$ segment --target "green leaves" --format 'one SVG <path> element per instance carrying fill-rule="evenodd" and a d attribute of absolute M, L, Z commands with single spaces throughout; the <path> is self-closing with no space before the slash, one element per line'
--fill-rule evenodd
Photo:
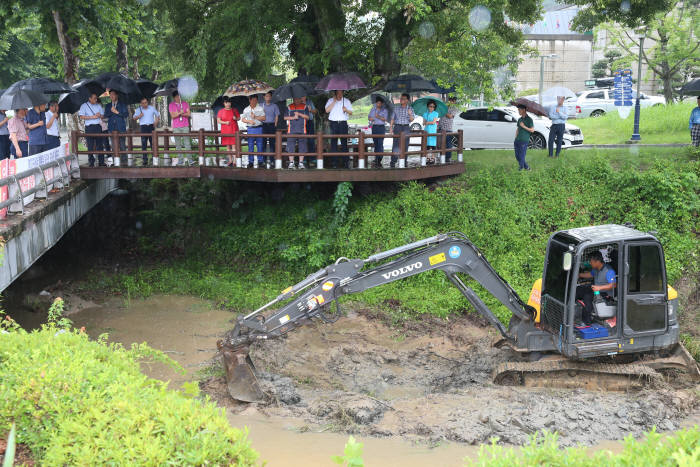
<path fill-rule="evenodd" d="M 337 464 L 349 467 L 363 467 L 364 463 L 362 457 L 363 443 L 358 443 L 352 435 L 350 435 L 345 445 L 343 456 L 332 456 L 332 460 Z"/>
<path fill-rule="evenodd" d="M 15 452 L 16 444 L 16 428 L 15 423 L 12 423 L 11 429 L 8 437 L 7 438 L 7 445 L 5 450 L 3 463 L 3 467 L 13 467 L 14 463 Z"/>

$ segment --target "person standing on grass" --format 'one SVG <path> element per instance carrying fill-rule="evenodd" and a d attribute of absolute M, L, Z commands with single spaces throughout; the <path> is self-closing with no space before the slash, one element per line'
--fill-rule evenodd
<path fill-rule="evenodd" d="M 104 111 L 104 115 L 107 120 L 107 130 L 110 134 L 115 131 L 119 133 L 126 133 L 126 120 L 129 116 L 127 105 L 123 102 L 119 100 L 119 94 L 116 90 L 112 90 L 109 92 L 110 102 L 105 105 Z M 123 165 L 126 161 L 126 137 L 119 137 L 120 161 Z"/>
<path fill-rule="evenodd" d="M 0 110 L 0 160 L 6 159 L 10 157 L 10 141 L 9 134 L 8 123 L 10 119 L 6 115 L 5 110 Z"/>
<path fill-rule="evenodd" d="M 408 135 L 410 132 L 410 124 L 415 119 L 415 115 L 413 109 L 409 104 L 410 95 L 403 93 L 400 98 L 400 105 L 395 107 L 391 119 L 391 133 L 395 135 L 402 135 L 393 139 L 391 162 L 390 167 L 394 168 L 398 159 L 398 154 L 400 150 L 400 138 L 403 137 L 406 141 L 405 149 L 408 150 L 410 139 Z"/>
<path fill-rule="evenodd" d="M 530 170 L 525 158 L 531 134 L 534 132 L 534 123 L 531 117 L 527 114 L 526 105 L 518 104 L 517 106 L 520 117 L 517 121 L 517 125 L 514 144 L 515 152 L 515 157 L 519 164 L 519 170 Z"/>
<path fill-rule="evenodd" d="M 47 148 L 48 149 L 53 149 L 60 146 L 60 135 L 59 118 L 58 101 L 51 101 L 49 104 L 49 109 L 46 113 Z"/>
<path fill-rule="evenodd" d="M 95 159 L 93 151 L 102 151 L 107 138 L 88 136 L 91 134 L 100 134 L 103 132 L 102 125 L 102 114 L 103 108 L 98 102 L 98 97 L 96 93 L 91 93 L 87 102 L 83 103 L 80 108 L 78 113 L 79 117 L 84 123 L 86 136 L 86 145 L 89 152 L 88 157 L 90 167 L 94 167 Z M 98 154 L 99 166 L 105 166 L 104 159 L 104 154 Z"/>
<path fill-rule="evenodd" d="M 27 112 L 25 120 L 28 126 L 29 132 L 29 142 L 28 151 L 30 156 L 43 152 L 47 149 L 46 138 L 47 134 L 46 125 L 45 104 L 41 104 L 34 107 Z"/>
<path fill-rule="evenodd" d="M 231 99 L 228 96 L 223 98 L 224 108 L 220 109 L 217 115 L 217 121 L 221 127 L 221 134 L 236 134 L 239 130 L 237 121 L 241 118 L 238 110 L 232 107 Z M 236 143 L 235 136 L 222 136 L 221 141 L 222 145 L 226 146 L 226 150 L 230 152 L 228 155 L 228 167 L 233 167 L 234 165 L 232 152 Z"/>
<path fill-rule="evenodd" d="M 133 119 L 139 122 L 141 133 L 147 133 L 150 135 L 141 137 L 141 145 L 142 151 L 147 151 L 149 141 L 152 149 L 153 147 L 152 137 L 151 134 L 158 125 L 160 117 L 160 113 L 152 106 L 146 97 L 141 98 L 140 105 L 134 113 Z M 142 155 L 143 162 L 143 166 L 148 165 L 148 154 L 144 152 Z"/>
<path fill-rule="evenodd" d="M 276 132 L 280 111 L 278 105 L 272 102 L 272 91 L 270 91 L 265 94 L 264 99 L 263 110 L 265 114 L 265 119 L 262 125 L 262 130 L 263 134 L 275 134 Z M 268 137 L 263 139 L 263 152 L 270 152 L 274 153 L 276 149 L 275 137 Z M 262 157 L 266 160 L 265 167 L 269 169 L 273 166 L 274 156 Z"/>
<path fill-rule="evenodd" d="M 28 125 L 25 120 L 27 110 L 23 108 L 14 110 L 14 115 L 7 124 L 9 132 L 11 144 L 11 152 L 12 158 L 20 158 L 29 155 L 28 142 Z"/>
<path fill-rule="evenodd" d="M 286 152 L 290 154 L 288 169 L 294 169 L 294 157 L 295 147 L 298 142 L 298 152 L 303 153 L 307 152 L 307 138 L 296 138 L 291 136 L 295 134 L 307 134 L 307 124 L 310 118 L 310 113 L 306 105 L 303 103 L 301 98 L 293 98 L 293 104 L 289 106 L 284 118 L 287 122 L 288 128 L 288 132 Z M 301 169 L 305 169 L 304 156 L 300 154 L 297 168 Z"/>
<path fill-rule="evenodd" d="M 377 96 L 375 104 L 368 114 L 368 118 L 372 135 L 386 135 L 386 123 L 388 120 L 388 111 L 384 106 L 385 103 L 383 97 Z M 380 138 L 373 138 L 374 148 L 373 152 L 380 153 L 384 153 L 384 138 L 378 137 Z M 383 156 L 377 155 L 375 158 L 375 168 L 381 168 Z"/>
<path fill-rule="evenodd" d="M 700 96 L 698 96 L 697 101 L 697 107 L 692 110 L 690 115 L 689 124 L 689 128 L 691 136 L 691 141 L 693 146 L 698 147 L 700 146 Z"/>
<path fill-rule="evenodd" d="M 439 121 L 439 115 L 436 109 L 437 105 L 435 101 L 429 101 L 427 105 L 427 111 L 422 116 L 424 123 L 424 130 L 431 136 L 427 136 L 426 146 L 428 150 L 437 150 L 437 140 L 436 136 L 437 130 L 437 125 Z M 427 164 L 435 164 L 435 153 L 430 153 L 427 159 Z"/>
<path fill-rule="evenodd" d="M 168 109 L 171 117 L 172 125 L 172 130 L 175 134 L 176 150 L 191 150 L 191 140 L 189 136 L 177 136 L 189 132 L 190 120 L 191 113 L 189 104 L 181 99 L 178 91 L 173 92 L 173 101 L 169 104 Z M 181 158 L 178 165 L 184 165 L 185 161 L 191 165 L 191 153 L 185 155 L 181 153 L 177 156 Z"/>
<path fill-rule="evenodd" d="M 249 105 L 243 111 L 242 121 L 246 123 L 247 127 L 247 135 L 254 135 L 247 138 L 248 152 L 263 152 L 263 138 L 255 135 L 259 135 L 263 133 L 262 125 L 265 118 L 265 113 L 262 106 L 258 105 L 258 98 L 256 94 L 249 97 Z M 253 168 L 254 164 L 255 156 L 249 153 L 248 160 L 248 168 Z M 257 162 L 259 168 L 263 168 L 263 156 L 258 156 Z"/>
<path fill-rule="evenodd" d="M 453 124 L 455 115 L 459 113 L 456 103 L 457 100 L 455 96 L 448 97 L 448 112 L 439 119 L 438 130 L 448 133 L 453 132 Z M 448 135 L 445 139 L 446 150 L 455 147 L 453 136 Z M 451 151 L 445 151 L 445 159 L 446 163 L 449 163 L 451 159 L 452 153 Z"/>
<path fill-rule="evenodd" d="M 556 157 L 559 157 L 562 147 L 566 121 L 568 117 L 567 111 L 563 104 L 564 104 L 565 96 L 558 96 L 556 104 L 551 106 L 549 110 L 548 115 L 552 122 L 550 129 L 548 140 L 548 145 L 549 157 L 554 157 L 553 154 L 554 144 L 556 140 Z"/>
<path fill-rule="evenodd" d="M 350 100 L 344 97 L 342 90 L 335 90 L 333 96 L 326 102 L 325 111 L 329 114 L 329 119 L 331 134 L 335 135 L 348 134 L 349 130 L 348 123 L 349 116 L 353 115 L 353 108 Z M 348 152 L 348 142 L 347 138 L 340 138 L 340 151 L 338 151 L 338 138 L 331 138 L 330 152 Z M 338 168 L 339 165 L 345 168 L 349 168 L 349 156 L 343 160 L 343 156 L 330 156 L 331 168 Z"/>

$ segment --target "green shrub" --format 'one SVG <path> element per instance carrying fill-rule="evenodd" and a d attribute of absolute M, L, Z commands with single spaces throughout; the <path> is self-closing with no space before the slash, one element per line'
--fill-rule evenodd
<path fill-rule="evenodd" d="M 679 431 L 670 436 L 662 436 L 653 430 L 647 434 L 643 440 L 636 440 L 631 436 L 625 439 L 623 452 L 614 455 L 609 451 L 598 451 L 594 453 L 583 447 L 578 447 L 563 449 L 559 448 L 556 434 L 534 435 L 528 445 L 524 446 L 517 451 L 512 448 L 506 448 L 494 442 L 490 445 L 482 445 L 477 461 L 465 460 L 467 466 L 482 467 L 531 467 L 539 466 L 614 467 L 652 466 L 657 467 L 687 467 L 700 465 L 700 429 L 696 426 L 692 428 Z"/>
<path fill-rule="evenodd" d="M 258 455 L 250 446 L 246 431 L 230 427 L 225 415 L 213 403 L 194 400 L 167 388 L 167 384 L 146 377 L 140 371 L 138 362 L 148 359 L 175 363 L 163 354 L 142 344 L 127 350 L 116 344 L 107 344 L 104 337 L 92 342 L 85 333 L 60 328 L 53 323 L 30 333 L 21 330 L 3 331 L 0 335 L 0 433 L 7 433 L 14 422 L 17 428 L 17 442 L 27 444 L 40 464 L 59 465 L 254 465 Z"/>

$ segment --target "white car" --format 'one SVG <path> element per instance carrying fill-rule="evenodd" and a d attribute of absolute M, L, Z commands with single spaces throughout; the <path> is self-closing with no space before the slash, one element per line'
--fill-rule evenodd
<path fill-rule="evenodd" d="M 595 117 L 599 117 L 604 115 L 608 112 L 615 111 L 616 107 L 612 95 L 614 89 L 593 89 L 577 93 L 577 99 L 569 98 L 567 102 L 575 103 L 577 112 L 578 118 Z M 665 98 L 662 96 L 651 96 L 641 93 L 640 96 L 640 107 L 644 108 L 661 105 L 665 105 Z M 633 99 L 636 99 L 636 90 L 633 93 Z"/>
<path fill-rule="evenodd" d="M 496 107 L 492 109 L 485 107 L 479 107 L 462 112 L 454 118 L 453 127 L 454 131 L 463 130 L 464 134 L 464 147 L 472 149 L 497 148 L 513 148 L 516 125 L 519 116 L 515 107 Z M 551 119 L 545 117 L 541 117 L 530 114 L 533 120 L 535 131 L 531 134 L 529 148 L 546 149 L 551 125 Z M 583 144 L 583 135 L 579 127 L 566 123 L 562 147 L 566 148 Z"/>

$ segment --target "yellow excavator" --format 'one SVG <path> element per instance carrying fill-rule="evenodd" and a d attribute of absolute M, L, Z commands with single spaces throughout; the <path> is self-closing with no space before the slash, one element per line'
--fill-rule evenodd
<path fill-rule="evenodd" d="M 500 364 L 494 371 L 493 378 L 497 384 L 576 387 L 615 389 L 621 382 L 626 385 L 644 384 L 661 376 L 659 370 L 678 369 L 688 372 L 691 378 L 700 379 L 698 364 L 679 342 L 678 294 L 667 282 L 663 247 L 652 233 L 642 232 L 628 224 L 594 226 L 558 231 L 549 237 L 542 279 L 536 281 L 527 302 L 496 272 L 481 252 L 464 234 L 457 232 L 438 235 L 372 255 L 365 259 L 342 258 L 283 291 L 275 299 L 249 314 L 239 317 L 235 326 L 218 344 L 223 360 L 229 394 L 239 401 L 252 402 L 266 400 L 258 383 L 249 351 L 251 343 L 278 337 L 314 319 L 333 322 L 340 317 L 339 298 L 432 270 L 441 270 L 474 308 L 500 332 L 502 339 L 495 345 L 510 348 L 526 358 Z M 605 297 L 593 297 L 588 326 L 579 323 L 587 304 L 577 299 L 577 289 L 589 274 L 584 273 L 591 259 L 603 257 L 609 282 L 615 284 Z M 505 327 L 478 295 L 463 282 L 459 275 L 465 275 L 476 281 L 512 313 L 509 325 Z M 337 311 L 330 311 L 334 301 Z"/>

